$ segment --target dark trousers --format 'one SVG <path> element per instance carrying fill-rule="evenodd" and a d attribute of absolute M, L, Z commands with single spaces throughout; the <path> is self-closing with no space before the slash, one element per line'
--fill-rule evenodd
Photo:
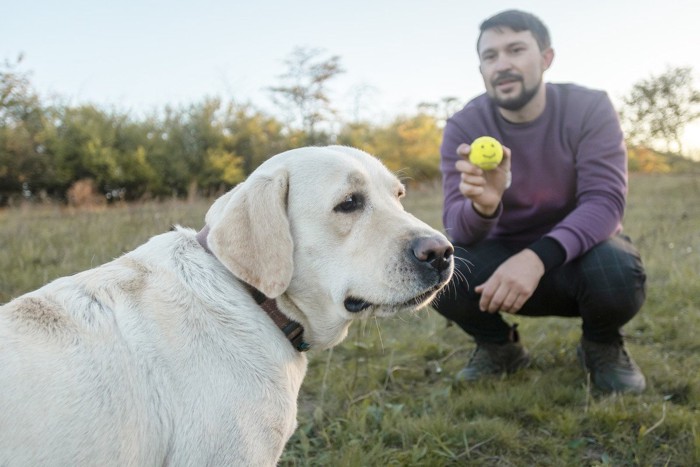
<path fill-rule="evenodd" d="M 534 293 L 517 314 L 528 316 L 557 316 L 582 318 L 582 335 L 590 341 L 609 343 L 621 339 L 621 327 L 635 316 L 645 300 L 645 289 L 646 275 L 638 252 L 626 236 L 619 235 L 599 244 L 580 257 L 545 273 Z M 451 283 L 440 295 L 434 305 L 438 312 L 458 325 L 479 343 L 504 343 L 508 341 L 511 328 L 502 318 L 500 313 L 489 313 L 480 311 L 478 304 L 481 295 L 474 292 L 474 288 L 487 280 L 500 264 L 522 249 L 510 247 L 499 241 L 487 240 L 471 246 L 455 245 L 456 271 Z"/>

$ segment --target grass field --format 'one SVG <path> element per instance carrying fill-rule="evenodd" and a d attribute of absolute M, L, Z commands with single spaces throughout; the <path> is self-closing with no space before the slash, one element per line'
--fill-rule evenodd
<path fill-rule="evenodd" d="M 450 377 L 466 363 L 473 344 L 465 334 L 432 311 L 380 321 L 372 320 L 353 325 L 347 340 L 330 352 L 311 352 L 309 370 L 300 395 L 299 427 L 281 460 L 281 466 L 443 466 L 454 465 L 495 466 L 700 466 L 700 233 L 700 176 L 642 175 L 632 177 L 625 229 L 641 251 L 648 273 L 648 299 L 642 311 L 627 327 L 628 347 L 647 376 L 648 390 L 642 395 L 600 395 L 590 388 L 576 360 L 574 349 L 580 335 L 578 321 L 559 318 L 511 318 L 520 324 L 521 334 L 533 357 L 533 366 L 513 376 L 465 386 L 455 385 Z M 92 212 L 77 212 L 56 208 L 37 208 L 0 211 L 0 304 L 53 279 L 106 262 L 177 223 L 199 229 L 208 203 L 200 202 L 192 204 L 172 203 L 120 206 Z M 440 229 L 440 194 L 438 188 L 409 191 L 405 206 L 418 217 Z"/>

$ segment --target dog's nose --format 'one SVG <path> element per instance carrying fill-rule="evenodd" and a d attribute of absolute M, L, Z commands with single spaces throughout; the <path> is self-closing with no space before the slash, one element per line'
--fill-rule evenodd
<path fill-rule="evenodd" d="M 433 268 L 440 272 L 445 270 L 450 266 L 454 249 L 451 243 L 441 236 L 423 237 L 414 239 L 412 243 L 412 250 L 414 255 L 420 262 L 429 264 Z"/>

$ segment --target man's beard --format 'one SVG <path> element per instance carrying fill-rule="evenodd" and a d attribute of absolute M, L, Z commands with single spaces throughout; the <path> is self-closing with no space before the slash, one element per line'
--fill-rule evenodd
<path fill-rule="evenodd" d="M 508 73 L 497 77 L 492 83 L 493 91 L 494 96 L 490 96 L 493 102 L 499 107 L 509 111 L 516 111 L 520 110 L 531 101 L 538 91 L 541 83 L 541 78 L 536 85 L 529 89 L 524 84 L 522 77 Z M 496 83 L 504 79 L 514 79 L 521 82 L 522 86 L 522 90 L 518 96 L 506 98 L 498 98 L 496 90 Z"/>

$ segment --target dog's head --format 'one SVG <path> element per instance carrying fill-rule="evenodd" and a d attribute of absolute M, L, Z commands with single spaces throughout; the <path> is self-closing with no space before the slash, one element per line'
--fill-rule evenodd
<path fill-rule="evenodd" d="M 399 199 L 404 195 L 404 186 L 379 160 L 360 150 L 339 146 L 293 149 L 267 160 L 243 183 L 217 200 L 206 215 L 206 222 L 209 227 L 208 244 L 212 252 L 234 275 L 271 298 L 277 298 L 280 309 L 305 327 L 305 340 L 315 347 L 326 348 L 335 345 L 345 337 L 348 325 L 354 318 L 416 310 L 428 304 L 449 280 L 453 270 L 452 246 L 443 235 L 405 211 Z"/>

